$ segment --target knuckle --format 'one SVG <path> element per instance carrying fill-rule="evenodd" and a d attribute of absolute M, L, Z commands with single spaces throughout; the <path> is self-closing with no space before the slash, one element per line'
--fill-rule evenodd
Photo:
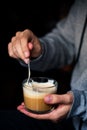
<path fill-rule="evenodd" d="M 12 52 L 9 52 L 9 56 L 11 57 L 15 57 L 14 56 Z"/>
<path fill-rule="evenodd" d="M 16 36 L 18 36 L 22 33 L 19 31 L 17 33 L 16 31 Z"/>
<path fill-rule="evenodd" d="M 11 40 L 11 42 L 15 41 L 16 39 L 16 37 L 14 35 Z"/>

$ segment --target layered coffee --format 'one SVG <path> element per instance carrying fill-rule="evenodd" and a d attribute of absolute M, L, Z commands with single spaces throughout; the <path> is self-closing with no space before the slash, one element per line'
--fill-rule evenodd
<path fill-rule="evenodd" d="M 44 113 L 49 111 L 54 108 L 52 107 L 54 106 L 50 105 L 46 104 L 44 101 L 44 96 L 48 95 L 46 94 L 56 93 L 57 91 L 57 82 L 52 79 L 50 80 L 45 81 L 47 82 L 40 82 L 35 80 L 35 82 L 32 78 L 32 82 L 28 84 L 29 83 L 25 82 L 23 84 L 23 91 L 24 99 L 25 107 L 29 110 L 36 113 Z"/>

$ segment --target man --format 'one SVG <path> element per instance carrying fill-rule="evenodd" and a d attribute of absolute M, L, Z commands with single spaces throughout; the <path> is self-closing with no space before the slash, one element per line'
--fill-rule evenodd
<path fill-rule="evenodd" d="M 74 59 L 77 60 L 75 67 L 74 67 L 71 79 L 71 91 L 69 91 L 65 94 L 60 95 L 56 94 L 49 95 L 44 98 L 44 101 L 48 104 L 57 104 L 58 106 L 51 112 L 47 114 L 34 114 L 26 111 L 23 103 L 19 105 L 17 109 L 26 115 L 37 119 L 50 120 L 54 122 L 57 122 L 63 119 L 67 118 L 72 118 L 75 130 L 86 130 L 87 128 L 87 55 L 87 27 L 85 23 L 87 22 L 86 20 L 87 12 L 87 1 L 85 0 L 76 0 L 71 9 L 67 17 L 58 23 L 56 27 L 51 32 L 40 38 L 36 37 L 31 30 L 25 30 L 22 32 L 18 32 L 17 31 L 16 36 L 12 37 L 11 41 L 8 45 L 8 49 L 9 55 L 10 56 L 19 60 L 19 61 L 22 65 L 27 66 L 27 64 L 30 60 L 32 70 L 47 71 L 47 70 L 56 69 L 56 70 L 66 65 L 68 65 L 72 63 Z M 81 48 L 78 46 L 82 45 Z M 80 56 L 79 54 L 80 51 Z"/>

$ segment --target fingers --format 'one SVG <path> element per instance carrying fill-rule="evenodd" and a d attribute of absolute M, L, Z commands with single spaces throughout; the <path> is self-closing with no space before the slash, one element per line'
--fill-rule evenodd
<path fill-rule="evenodd" d="M 31 51 L 33 47 L 31 41 L 29 44 L 28 41 L 29 36 L 28 33 L 27 35 L 28 31 L 24 31 L 22 32 L 17 32 L 15 36 L 13 37 L 12 37 L 11 41 L 8 45 L 8 50 L 9 56 L 15 58 L 19 58 L 23 60 L 27 63 L 28 63 L 30 55 L 30 49 Z"/>
<path fill-rule="evenodd" d="M 65 117 L 67 113 L 68 109 L 67 110 L 68 105 L 66 106 L 60 106 L 62 105 L 59 106 L 55 109 L 50 112 L 43 114 L 35 114 L 28 111 L 26 109 L 24 105 L 24 103 L 23 103 L 17 107 L 17 111 L 18 110 L 28 116 L 34 118 L 44 120 L 45 119 L 46 120 L 50 120 L 56 123 L 57 122 L 61 120 L 61 118 L 62 120 L 64 116 Z"/>
<path fill-rule="evenodd" d="M 10 57 L 12 57 L 17 58 L 17 57 L 15 53 L 16 53 L 16 49 L 13 48 L 11 42 L 8 44 L 8 52 Z"/>
<path fill-rule="evenodd" d="M 53 111 L 46 114 L 35 114 L 30 112 L 26 110 L 24 104 L 23 103 L 17 107 L 17 111 L 18 110 L 28 116 L 31 117 L 38 119 L 46 119 L 44 120 L 48 119 L 46 120 L 50 119 L 50 121 L 52 117 L 53 119 L 52 115 L 54 115 L 51 113 L 55 113 Z"/>
<path fill-rule="evenodd" d="M 73 98 L 73 94 L 69 92 L 70 93 L 59 95 L 55 94 L 47 95 L 44 100 L 45 100 L 46 103 L 51 104 L 57 104 L 57 106 L 52 111 L 45 114 L 35 114 L 30 112 L 25 109 L 25 107 L 24 103 L 23 103 L 17 107 L 18 110 L 28 116 L 33 118 L 40 119 L 50 120 L 54 122 L 57 122 L 61 120 L 66 117 L 70 110 L 72 105 Z"/>

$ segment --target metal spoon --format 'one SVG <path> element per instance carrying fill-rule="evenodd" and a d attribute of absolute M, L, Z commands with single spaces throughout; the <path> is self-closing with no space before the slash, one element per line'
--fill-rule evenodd
<path fill-rule="evenodd" d="M 30 79 L 30 60 L 28 63 L 28 77 L 27 82 L 29 85 Z"/>

